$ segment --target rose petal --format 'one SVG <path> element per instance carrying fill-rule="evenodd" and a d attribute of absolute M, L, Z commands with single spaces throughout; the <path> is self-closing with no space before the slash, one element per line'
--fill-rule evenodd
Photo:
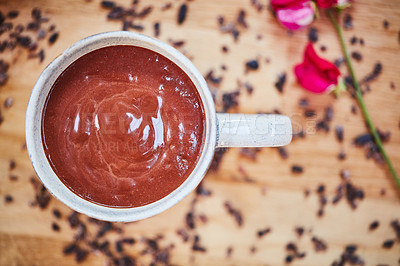
<path fill-rule="evenodd" d="M 295 66 L 294 71 L 298 81 L 305 89 L 315 93 L 321 93 L 325 92 L 331 88 L 337 84 L 340 73 L 339 69 L 333 64 L 317 55 L 311 43 L 308 43 L 306 47 L 304 54 L 304 60 L 302 63 Z"/>

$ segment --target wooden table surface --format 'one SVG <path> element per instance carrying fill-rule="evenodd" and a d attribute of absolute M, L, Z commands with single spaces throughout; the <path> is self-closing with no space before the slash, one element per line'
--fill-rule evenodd
<path fill-rule="evenodd" d="M 255 161 L 240 155 L 240 149 L 232 148 L 223 157 L 218 171 L 208 173 L 204 181 L 204 187 L 212 192 L 211 196 L 197 196 L 193 193 L 172 208 L 154 217 L 135 223 L 113 225 L 122 228 L 123 233 L 110 233 L 105 236 L 111 241 L 123 237 L 134 237 L 138 242 L 131 246 L 125 245 L 125 252 L 137 258 L 138 264 L 148 265 L 152 256 L 141 253 L 146 239 L 164 236 L 158 242 L 159 247 L 170 249 L 169 263 L 176 265 L 283 265 L 287 254 L 286 246 L 290 241 L 297 245 L 299 252 L 305 252 L 305 258 L 295 258 L 292 265 L 329 265 L 339 258 L 345 247 L 350 244 L 358 245 L 357 254 L 369 265 L 399 265 L 400 243 L 398 239 L 390 249 L 381 248 L 384 241 L 397 238 L 390 222 L 400 218 L 400 195 L 386 167 L 378 165 L 374 160 L 365 158 L 365 150 L 354 146 L 353 138 L 367 132 L 361 112 L 350 113 L 355 100 L 345 92 L 338 100 L 330 95 L 314 95 L 302 89 L 295 80 L 292 67 L 302 60 L 303 49 L 307 41 L 307 30 L 289 33 L 279 25 L 266 7 L 260 13 L 247 1 L 219 1 L 213 0 L 189 1 L 187 18 L 182 25 L 177 25 L 177 11 L 182 1 L 171 0 L 172 7 L 162 12 L 161 8 L 166 1 L 140 1 L 139 7 L 153 6 L 152 12 L 138 23 L 144 25 L 143 34 L 154 35 L 153 24 L 160 21 L 161 31 L 159 39 L 166 42 L 184 40 L 185 44 L 179 49 L 187 55 L 204 76 L 212 69 L 216 76 L 224 76 L 218 89 L 220 93 L 238 89 L 238 80 L 251 83 L 255 89 L 251 95 L 241 90 L 239 106 L 231 111 L 247 113 L 272 112 L 276 109 L 291 117 L 295 131 L 304 130 L 305 138 L 294 140 L 287 148 L 290 157 L 282 160 L 276 148 L 262 148 Z M 63 250 L 73 239 L 77 229 L 70 228 L 66 218 L 72 211 L 53 197 L 46 209 L 31 206 L 36 197 L 30 179 L 36 177 L 24 146 L 24 119 L 29 96 L 36 80 L 45 66 L 65 49 L 82 38 L 97 33 L 121 29 L 121 22 L 107 21 L 107 10 L 101 7 L 99 1 L 0 0 L 0 10 L 4 13 L 16 9 L 21 12 L 12 22 L 26 24 L 31 21 L 31 9 L 40 7 L 44 15 L 50 18 L 46 25 L 55 24 L 60 38 L 51 46 L 46 39 L 38 44 L 46 51 L 43 64 L 37 59 L 27 59 L 28 52 L 20 47 L 0 53 L 0 58 L 10 62 L 9 80 L 0 90 L 0 109 L 4 120 L 0 128 L 0 265 L 75 265 L 74 255 L 63 255 Z M 391 132 L 391 136 L 385 147 L 396 169 L 400 174 L 400 107 L 400 45 L 399 41 L 400 19 L 400 1 L 356 1 L 346 12 L 353 16 L 353 28 L 344 32 L 350 51 L 358 51 L 363 55 L 362 62 L 355 62 L 356 73 L 360 79 L 372 71 L 378 60 L 383 66 L 383 73 L 370 84 L 370 92 L 365 94 L 365 100 L 373 120 L 379 129 Z M 321 13 L 321 18 L 313 23 L 319 34 L 319 39 L 315 46 L 318 53 L 332 61 L 342 56 L 337 37 L 325 15 Z M 364 191 L 365 196 L 354 210 L 345 198 L 332 205 L 338 185 L 342 182 L 340 170 L 349 170 L 351 183 Z M 230 34 L 221 34 L 216 17 L 222 14 L 227 22 L 234 22 L 240 9 L 245 9 L 248 28 L 238 27 L 241 33 L 236 43 Z M 324 115 L 324 109 L 329 106 L 334 109 L 334 117 L 329 132 L 315 131 L 316 124 Z M 102 265 L 110 263 L 102 252 L 91 252 L 81 265 Z M 321 184 L 325 185 L 325 193 L 328 200 L 322 217 L 318 217 L 319 197 L 316 191 Z M 244 223 L 240 227 L 223 205 L 227 202 L 242 213 Z M 305 118 L 304 111 L 298 103 L 301 98 L 308 98 L 309 108 L 316 111 L 316 117 Z M 280 73 L 288 74 L 283 93 L 279 93 L 274 85 Z M 245 72 L 245 61 L 258 58 L 261 65 L 257 71 Z M 344 140 L 341 144 L 335 139 L 334 128 L 338 125 L 344 126 Z M 315 251 L 313 237 L 323 240 L 328 248 L 324 251 Z M 195 229 L 189 229 L 184 217 L 192 210 L 194 215 Z M 206 248 L 205 252 L 192 250 L 195 235 L 199 236 L 201 246 Z M 349 46 L 353 36 L 364 39 L 364 45 Z M 182 228 L 190 235 L 187 243 L 175 232 Z M 293 174 L 290 169 L 295 164 L 303 167 L 303 173 Z M 10 108 L 5 108 L 2 103 L 11 96 L 14 102 Z M 270 228 L 270 232 L 261 238 L 257 237 L 258 230 Z M 377 219 L 380 226 L 371 232 L 368 226 Z M 89 232 L 94 232 L 99 225 L 86 222 Z M 303 227 L 305 232 L 300 238 L 295 231 L 295 227 Z M 337 160 L 339 151 L 346 151 L 346 160 Z M 58 220 L 53 214 L 54 209 L 61 210 L 62 218 Z M 59 232 L 52 230 L 53 221 L 61 227 Z M 221 48 L 225 44 L 229 49 L 229 53 L 222 53 Z M 132 1 L 120 1 L 124 7 L 129 7 Z M 16 167 L 10 171 L 10 159 L 15 161 Z M 11 204 L 5 201 L 6 194 L 13 197 Z M 384 18 L 390 23 L 386 30 L 383 25 Z M 17 181 L 10 180 L 10 175 L 17 176 Z M 343 65 L 340 70 L 346 75 L 346 69 Z M 326 46 L 326 51 L 321 52 L 321 45 Z M 112 244 L 112 253 L 118 254 Z M 221 69 L 222 65 L 227 67 L 226 72 Z M 79 219 L 87 221 L 82 214 Z M 311 195 L 304 196 L 308 189 Z"/>

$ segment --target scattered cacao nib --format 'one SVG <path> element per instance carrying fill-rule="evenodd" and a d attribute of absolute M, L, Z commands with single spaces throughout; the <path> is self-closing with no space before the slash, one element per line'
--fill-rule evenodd
<path fill-rule="evenodd" d="M 194 229 L 195 227 L 194 215 L 193 211 L 189 211 L 186 215 L 185 220 L 186 224 L 189 229 Z"/>
<path fill-rule="evenodd" d="M 51 199 L 51 195 L 50 194 L 47 190 L 42 184 L 39 189 L 36 192 L 36 201 L 38 205 L 41 209 L 45 209 L 48 205 Z"/>
<path fill-rule="evenodd" d="M 383 21 L 383 25 L 384 29 L 388 29 L 389 27 L 389 23 L 386 19 Z"/>
<path fill-rule="evenodd" d="M 239 166 L 238 169 L 239 172 L 242 176 L 243 181 L 247 182 L 248 183 L 256 183 L 256 181 L 248 175 L 247 171 L 241 166 Z"/>
<path fill-rule="evenodd" d="M 113 1 L 102 1 L 101 4 L 102 7 L 107 9 L 111 9 L 115 7 L 115 2 Z"/>
<path fill-rule="evenodd" d="M 358 113 L 357 108 L 357 107 L 354 103 L 351 107 L 351 113 L 353 114 L 357 114 Z"/>
<path fill-rule="evenodd" d="M 74 252 L 78 249 L 78 245 L 77 247 L 76 243 L 72 243 L 70 244 L 63 249 L 63 253 L 66 255 L 70 254 Z"/>
<path fill-rule="evenodd" d="M 107 18 L 110 20 L 119 20 L 123 19 L 125 15 L 125 11 L 122 7 L 116 6 L 107 14 Z"/>
<path fill-rule="evenodd" d="M 350 40 L 351 45 L 355 45 L 358 41 L 358 38 L 355 36 L 353 36 Z"/>
<path fill-rule="evenodd" d="M 271 228 L 269 227 L 266 228 L 258 231 L 257 230 L 257 234 L 258 238 L 260 238 L 271 232 Z"/>
<path fill-rule="evenodd" d="M 41 20 L 42 16 L 41 10 L 38 8 L 33 8 L 31 12 L 31 17 L 35 20 Z"/>
<path fill-rule="evenodd" d="M 313 43 L 317 42 L 318 40 L 318 30 L 314 27 L 310 27 L 308 33 L 308 40 Z"/>
<path fill-rule="evenodd" d="M 371 231 L 377 229 L 379 226 L 379 221 L 375 220 L 376 221 L 371 222 L 369 226 L 369 230 Z"/>
<path fill-rule="evenodd" d="M 217 19 L 220 30 L 223 33 L 228 33 L 232 34 L 233 37 L 235 42 L 238 41 L 238 40 L 240 33 L 237 27 L 234 23 L 229 23 L 225 24 L 225 18 L 222 16 L 218 16 Z"/>
<path fill-rule="evenodd" d="M 219 168 L 221 162 L 224 155 L 228 150 L 228 148 L 217 148 L 215 151 L 214 155 L 213 160 L 211 163 L 210 167 L 210 171 L 212 171 L 216 172 Z"/>
<path fill-rule="evenodd" d="M 329 107 L 325 108 L 324 120 L 328 122 L 331 122 L 333 118 L 334 112 L 332 107 L 331 106 L 327 106 Z"/>
<path fill-rule="evenodd" d="M 134 257 L 127 255 L 123 255 L 122 257 L 118 259 L 114 259 L 114 265 L 123 266 L 133 266 L 137 265 L 136 260 Z M 164 264 L 162 265 L 168 265 L 168 263 Z M 152 263 L 151 265 L 153 265 Z"/>
<path fill-rule="evenodd" d="M 87 257 L 89 254 L 90 253 L 86 250 L 79 248 L 76 250 L 75 251 L 75 261 L 79 263 L 84 261 Z"/>
<path fill-rule="evenodd" d="M 146 6 L 148 7 L 144 7 L 141 11 L 137 13 L 135 12 L 129 13 L 132 17 L 139 18 L 143 18 L 150 14 L 153 9 L 153 7 L 151 6 Z"/>
<path fill-rule="evenodd" d="M 320 48 L 321 51 L 324 52 L 328 49 L 327 48 L 325 45 L 321 45 Z"/>
<path fill-rule="evenodd" d="M 193 251 L 206 252 L 206 248 L 200 245 L 200 237 L 197 235 L 195 235 L 194 242 L 192 248 Z"/>
<path fill-rule="evenodd" d="M 262 149 L 257 147 L 255 148 L 249 148 L 245 147 L 247 148 L 241 148 L 239 151 L 240 156 L 245 157 L 254 161 L 258 160 L 257 159 L 257 155 L 261 150 Z"/>
<path fill-rule="evenodd" d="M 77 230 L 74 236 L 74 238 L 76 241 L 83 240 L 87 238 L 87 228 L 85 224 L 84 223 L 81 223 L 77 226 Z"/>
<path fill-rule="evenodd" d="M 394 244 L 394 240 L 393 239 L 389 239 L 385 241 L 384 241 L 382 245 L 383 248 L 388 249 L 392 248 Z"/>
<path fill-rule="evenodd" d="M 343 126 L 339 125 L 338 124 L 335 128 L 335 132 L 336 138 L 338 141 L 338 142 L 342 143 L 344 138 L 344 131 Z"/>
<path fill-rule="evenodd" d="M 147 239 L 147 244 L 149 248 L 153 251 L 158 251 L 159 249 L 158 243 L 156 239 Z"/>
<path fill-rule="evenodd" d="M 231 246 L 229 246 L 226 251 L 226 257 L 229 258 L 231 257 L 233 251 L 233 247 Z"/>
<path fill-rule="evenodd" d="M 339 152 L 338 156 L 338 160 L 345 160 L 347 155 L 346 154 L 343 150 Z"/>
<path fill-rule="evenodd" d="M 42 49 L 38 52 L 37 56 L 39 57 L 39 62 L 42 63 L 43 62 L 45 57 L 44 53 L 44 49 Z"/>
<path fill-rule="evenodd" d="M 9 176 L 9 180 L 12 181 L 18 181 L 18 176 L 11 174 Z"/>
<path fill-rule="evenodd" d="M 306 118 L 314 117 L 316 115 L 316 111 L 314 110 L 305 110 L 304 115 Z"/>
<path fill-rule="evenodd" d="M 305 189 L 304 191 L 304 195 L 306 198 L 310 195 L 311 191 L 309 189 Z"/>
<path fill-rule="evenodd" d="M 16 18 L 17 16 L 18 18 L 19 12 L 18 10 L 12 10 L 8 12 L 7 17 L 7 18 L 12 19 Z"/>
<path fill-rule="evenodd" d="M 182 240 L 184 241 L 182 242 L 187 242 L 189 240 L 189 236 L 188 232 L 184 229 L 179 229 L 175 232 L 180 236 L 181 236 Z"/>
<path fill-rule="evenodd" d="M 155 37 L 159 37 L 160 33 L 160 24 L 159 22 L 155 22 L 153 28 L 154 26 L 154 35 Z"/>
<path fill-rule="evenodd" d="M 10 160 L 9 163 L 9 169 L 10 171 L 16 168 L 16 164 L 15 160 Z"/>
<path fill-rule="evenodd" d="M 144 30 L 144 26 L 140 24 L 136 24 L 132 22 L 129 22 L 128 24 L 128 28 L 130 28 L 138 31 L 142 31 Z"/>
<path fill-rule="evenodd" d="M 374 68 L 372 72 L 370 73 L 360 81 L 360 85 L 366 83 L 370 82 L 378 78 L 378 77 L 382 72 L 382 68 L 383 70 L 382 64 L 379 62 L 377 62 L 374 66 Z"/>
<path fill-rule="evenodd" d="M 352 29 L 353 27 L 353 20 L 352 16 L 348 13 L 347 12 L 344 16 L 344 28 L 347 29 Z"/>
<path fill-rule="evenodd" d="M 384 188 L 382 188 L 380 192 L 381 197 L 382 196 L 385 196 L 386 194 L 386 189 Z"/>
<path fill-rule="evenodd" d="M 258 0 L 251 0 L 251 5 L 259 12 L 261 12 L 264 7 L 264 5 Z"/>
<path fill-rule="evenodd" d="M 327 246 L 323 240 L 318 238 L 314 236 L 313 238 L 312 236 L 312 241 L 314 245 L 314 249 L 316 252 L 325 251 L 327 250 Z"/>
<path fill-rule="evenodd" d="M 376 144 L 372 135 L 367 133 L 366 134 L 362 134 L 353 139 L 353 144 L 357 147 L 361 147 L 365 149 L 366 151 L 366 158 L 372 158 L 374 159 L 376 163 L 383 163 L 383 158 Z M 390 133 L 389 131 L 385 133 L 381 132 L 377 130 L 382 142 L 387 142 L 390 138 Z"/>
<path fill-rule="evenodd" d="M 347 245 L 344 250 L 342 254 L 340 255 L 340 259 L 338 260 L 336 260 L 330 265 L 335 266 L 339 266 L 348 265 L 345 263 L 349 263 L 351 265 L 365 265 L 365 263 L 363 259 L 358 255 L 355 254 L 357 250 L 358 247 L 355 245 Z"/>
<path fill-rule="evenodd" d="M 176 41 L 171 39 L 167 40 L 172 44 L 173 47 L 178 48 L 182 47 L 185 43 L 185 41 L 181 40 L 176 40 Z"/>
<path fill-rule="evenodd" d="M 204 187 L 204 181 L 201 181 L 199 185 L 197 186 L 196 191 L 196 195 L 202 196 L 207 197 L 205 196 L 209 196 L 213 193 L 212 192 Z"/>
<path fill-rule="evenodd" d="M 6 195 L 4 199 L 5 199 L 5 203 L 9 203 L 13 202 L 14 199 L 13 198 L 11 195 Z"/>
<path fill-rule="evenodd" d="M 258 60 L 250 60 L 246 62 L 246 69 L 249 70 L 256 70 L 260 67 L 259 66 Z"/>
<path fill-rule="evenodd" d="M 285 84 L 286 80 L 286 73 L 282 73 L 278 75 L 278 79 L 275 83 L 274 85 L 275 87 L 278 91 L 278 92 L 283 93 L 283 88 Z"/>
<path fill-rule="evenodd" d="M 309 106 L 309 102 L 307 98 L 301 98 L 298 103 L 298 106 L 301 108 L 308 108 Z"/>
<path fill-rule="evenodd" d="M 113 224 L 110 222 L 104 222 L 104 223 L 101 227 L 97 233 L 97 237 L 99 238 L 103 236 L 110 231 L 113 230 Z"/>
<path fill-rule="evenodd" d="M 319 185 L 317 189 L 317 193 L 324 193 L 325 191 L 325 186 L 323 185 Z"/>
<path fill-rule="evenodd" d="M 58 232 L 59 232 L 61 228 L 60 227 L 57 223 L 53 222 L 52 225 L 52 230 Z"/>
<path fill-rule="evenodd" d="M 177 19 L 178 24 L 182 24 L 185 20 L 187 15 L 188 9 L 188 8 L 187 4 L 183 3 L 179 8 Z"/>
<path fill-rule="evenodd" d="M 161 10 L 164 11 L 170 9 L 172 7 L 172 3 L 168 2 L 166 3 L 161 6 Z"/>
<path fill-rule="evenodd" d="M 82 222 L 79 219 L 79 213 L 75 211 L 74 211 L 67 217 L 67 221 L 68 221 L 71 228 L 75 228 Z"/>
<path fill-rule="evenodd" d="M 53 209 L 53 214 L 57 219 L 61 219 L 62 215 L 60 211 L 57 209 Z"/>
<path fill-rule="evenodd" d="M 210 70 L 206 75 L 205 77 L 206 81 L 210 82 L 215 85 L 219 85 L 223 79 L 223 77 L 222 76 L 216 77 L 215 78 L 214 71 L 215 70 Z"/>
<path fill-rule="evenodd" d="M 391 227 L 392 227 L 396 234 L 397 239 L 400 240 L 400 222 L 397 220 L 393 220 L 391 223 Z"/>
<path fill-rule="evenodd" d="M 54 32 L 49 38 L 48 41 L 50 45 L 55 43 L 59 36 L 59 33 L 58 32 Z"/>
<path fill-rule="evenodd" d="M 321 120 L 317 122 L 316 127 L 317 131 L 319 131 L 324 130 L 326 133 L 329 132 L 330 128 L 327 122 L 325 121 L 327 120 Z"/>
<path fill-rule="evenodd" d="M 364 40 L 365 39 L 361 38 L 359 40 L 360 45 L 363 46 L 364 46 Z"/>
<path fill-rule="evenodd" d="M 225 53 L 229 52 L 229 48 L 225 45 L 221 47 L 222 51 Z"/>
<path fill-rule="evenodd" d="M 363 199 L 364 197 L 364 193 L 362 189 L 356 187 L 349 181 L 345 183 L 345 194 L 347 201 L 353 210 L 357 208 L 358 201 Z"/>
<path fill-rule="evenodd" d="M 287 255 L 285 258 L 285 262 L 287 263 L 291 263 L 293 260 L 293 256 L 291 255 Z"/>
<path fill-rule="evenodd" d="M 246 11 L 242 9 L 241 10 L 240 9 L 236 20 L 239 26 L 240 25 L 244 27 L 244 28 L 248 28 L 248 25 L 245 20 L 246 15 Z"/>
<path fill-rule="evenodd" d="M 303 129 L 300 129 L 302 130 L 296 132 L 292 132 L 292 138 L 293 136 L 292 140 L 298 139 L 301 138 L 305 138 L 305 134 Z"/>
<path fill-rule="evenodd" d="M 343 197 L 344 195 L 344 184 L 339 184 L 339 185 L 336 190 L 336 194 L 332 201 L 333 205 L 334 204 L 338 203 Z"/>
<path fill-rule="evenodd" d="M 229 214 L 232 215 L 236 222 L 239 227 L 241 227 L 243 224 L 243 217 L 241 212 L 237 209 L 233 208 L 233 207 L 230 202 L 226 201 L 224 204 L 225 207 Z"/>
<path fill-rule="evenodd" d="M 115 242 L 115 248 L 118 253 L 124 252 L 123 251 L 123 249 L 122 242 L 119 240 Z"/>
<path fill-rule="evenodd" d="M 35 31 L 35 32 L 39 30 L 40 28 L 40 24 L 38 22 L 34 21 L 35 22 L 31 22 L 27 25 L 26 29 L 29 31 Z"/>
<path fill-rule="evenodd" d="M 361 53 L 357 52 L 358 51 L 354 51 L 351 53 L 351 57 L 355 60 L 359 62 L 362 61 L 362 57 Z"/>
<path fill-rule="evenodd" d="M 222 112 L 227 112 L 229 109 L 237 107 L 239 105 L 238 98 L 240 94 L 240 91 L 234 91 L 232 92 L 228 92 L 223 94 L 222 97 L 222 104 L 223 104 L 222 108 Z"/>
<path fill-rule="evenodd" d="M 7 97 L 5 100 L 3 106 L 4 104 L 4 108 L 8 109 L 9 108 L 13 105 L 14 101 L 12 97 Z"/>
<path fill-rule="evenodd" d="M 289 158 L 289 154 L 287 150 L 287 148 L 283 147 L 278 147 L 277 149 L 279 154 L 282 159 L 284 159 L 284 160 Z"/>
<path fill-rule="evenodd" d="M 289 251 L 297 252 L 297 248 L 296 244 L 292 243 L 294 242 L 289 242 L 286 246 L 286 250 Z"/>
<path fill-rule="evenodd" d="M 221 26 L 225 24 L 225 18 L 223 16 L 219 15 L 218 17 L 217 15 L 217 21 L 219 26 Z"/>
<path fill-rule="evenodd" d="M 250 253 L 253 254 L 257 251 L 257 248 L 255 246 L 251 246 L 250 249 Z"/>
<path fill-rule="evenodd" d="M 344 57 L 340 57 L 340 58 L 334 60 L 334 65 L 339 68 L 341 66 L 345 63 L 345 59 Z"/>
<path fill-rule="evenodd" d="M 253 93 L 254 89 L 252 85 L 248 82 L 247 81 L 243 83 L 245 84 L 243 84 L 248 94 L 251 95 Z"/>
<path fill-rule="evenodd" d="M 299 238 L 300 237 L 304 234 L 304 230 L 305 231 L 303 227 L 297 227 L 296 226 L 295 231 Z"/>
<path fill-rule="evenodd" d="M 349 170 L 342 169 L 340 172 L 340 176 L 342 179 L 343 180 L 348 180 L 350 178 L 351 174 Z"/>
<path fill-rule="evenodd" d="M 298 165 L 292 165 L 291 170 L 292 173 L 294 174 L 298 174 L 303 173 L 304 170 L 302 166 Z"/>
<path fill-rule="evenodd" d="M 28 48 L 31 43 L 31 38 L 28 36 L 18 36 L 16 39 L 17 44 L 18 44 L 23 47 Z"/>

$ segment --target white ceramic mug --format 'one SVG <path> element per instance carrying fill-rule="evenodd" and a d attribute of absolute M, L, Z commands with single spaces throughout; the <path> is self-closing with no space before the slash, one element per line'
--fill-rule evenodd
<path fill-rule="evenodd" d="M 281 115 L 251 114 L 217 114 L 211 94 L 203 77 L 191 62 L 187 58 L 174 48 L 156 39 L 140 34 L 123 31 L 117 31 L 94 35 L 79 41 L 66 50 L 58 57 L 42 72 L 33 89 L 28 106 L 26 116 L 26 140 L 28 152 L 34 168 L 38 176 L 47 189 L 58 199 L 76 211 L 98 219 L 110 221 L 134 221 L 146 218 L 162 212 L 177 203 L 196 188 L 204 176 L 213 158 L 215 147 L 273 147 L 286 145 L 290 143 L 292 136 L 292 126 L 289 118 Z M 102 206 L 88 201 L 80 197 L 67 188 L 57 176 L 46 158 L 42 142 L 41 128 L 43 111 L 46 99 L 54 83 L 59 76 L 69 65 L 82 56 L 94 50 L 113 45 L 129 45 L 143 47 L 163 55 L 180 67 L 190 78 L 196 87 L 201 97 L 204 106 L 205 118 L 205 133 L 203 147 L 197 164 L 192 172 L 180 186 L 167 196 L 153 203 L 144 206 L 128 208 L 118 208 Z"/>

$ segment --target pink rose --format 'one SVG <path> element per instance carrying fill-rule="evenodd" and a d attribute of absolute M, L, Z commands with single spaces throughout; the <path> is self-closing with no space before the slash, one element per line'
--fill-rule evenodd
<path fill-rule="evenodd" d="M 329 8 L 334 6 L 337 7 L 345 7 L 349 5 L 350 0 L 316 0 L 318 6 L 322 8 Z"/>
<path fill-rule="evenodd" d="M 340 71 L 335 65 L 324 59 L 319 57 L 316 53 L 311 43 L 308 43 L 305 50 L 304 55 L 304 59 L 302 63 L 295 66 L 294 71 L 298 81 L 305 89 L 314 93 L 320 93 L 329 92 L 334 89 L 339 82 L 340 75 Z"/>
<path fill-rule="evenodd" d="M 271 0 L 271 5 L 276 14 L 277 19 L 282 25 L 291 30 L 295 30 L 300 29 L 308 25 L 313 21 L 315 12 L 314 8 L 310 0 Z"/>

